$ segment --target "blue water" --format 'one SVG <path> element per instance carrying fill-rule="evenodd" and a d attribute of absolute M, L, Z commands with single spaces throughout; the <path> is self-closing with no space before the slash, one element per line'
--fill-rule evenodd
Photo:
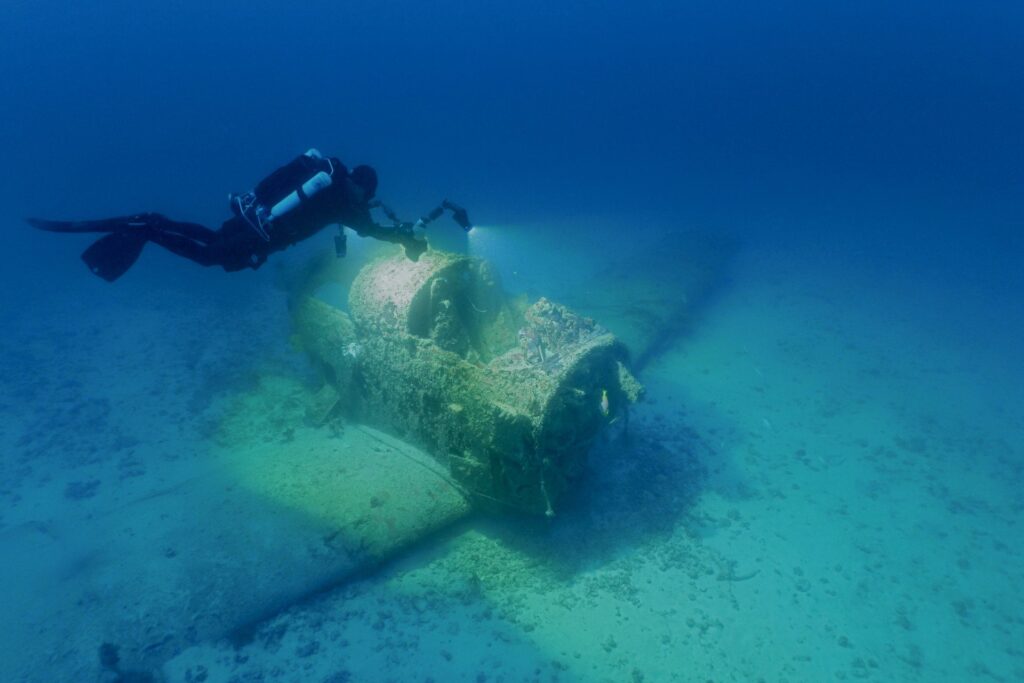
<path fill-rule="evenodd" d="M 403 216 L 415 217 L 446 196 L 463 203 L 482 230 L 474 244 L 448 223 L 432 227 L 432 244 L 493 259 L 511 290 L 572 295 L 571 285 L 637 243 L 672 254 L 676 233 L 695 230 L 735 240 L 740 252 L 685 334 L 644 372 L 652 401 L 638 409 L 651 434 L 669 425 L 709 446 L 698 491 L 661 537 L 632 515 L 606 527 L 630 537 L 613 554 L 589 556 L 567 575 L 539 572 L 527 547 L 536 533 L 575 538 L 571 518 L 554 531 L 473 527 L 440 558 L 436 549 L 323 599 L 293 620 L 324 634 L 313 652 L 240 650 L 274 680 L 833 680 L 1024 680 L 1019 586 L 1024 570 L 1019 544 L 1024 426 L 1024 267 L 1024 5 L 993 2 L 433 2 L 181 2 L 156 4 L 112 0 L 83 4 L 15 0 L 0 7 L 0 148 L 5 152 L 0 214 L 7 255 L 1 274 L 3 472 L 0 530 L 9 557 L 25 551 L 16 534 L 116 510 L 101 467 L 154 472 L 191 466 L 181 453 L 202 453 L 210 402 L 248 386 L 247 374 L 268 358 L 288 369 L 302 365 L 290 348 L 278 267 L 332 246 L 329 230 L 250 273 L 207 271 L 149 247 L 131 272 L 112 286 L 90 275 L 77 258 L 89 238 L 33 232 L 23 217 L 89 218 L 151 210 L 216 227 L 227 215 L 225 193 L 243 190 L 309 146 L 379 171 L 379 194 Z M 202 643 L 163 673 L 182 681 L 188 666 L 205 666 L 212 680 L 254 680 L 256 668 L 214 666 L 229 646 Z M 589 639 L 530 600 L 533 595 L 560 596 L 586 619 L 610 625 Z M 686 592 L 670 588 L 682 577 L 649 569 L 682 534 L 691 541 Z M 488 551 L 535 583 L 502 581 L 470 561 Z M 385 628 L 355 626 L 373 609 L 397 615 Z M 471 574 L 473 591 L 449 593 L 434 571 L 456 583 Z M 33 638 L 25 627 L 2 645 L 9 656 Z M 610 578 L 630 570 L 635 590 L 624 598 Z M 833 514 L 843 522 L 805 529 L 803 521 Z M 722 576 L 723 561 L 738 563 L 708 589 L 694 576 Z M 347 598 L 361 606 L 348 621 L 337 616 Z M 436 610 L 409 606 L 425 590 Z M 460 669 L 459 651 L 485 653 Z M 622 622 L 626 602 L 638 611 Z"/>

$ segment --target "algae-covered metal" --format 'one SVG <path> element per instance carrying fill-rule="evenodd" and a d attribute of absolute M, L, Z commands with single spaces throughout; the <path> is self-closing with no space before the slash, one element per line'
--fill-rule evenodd
<path fill-rule="evenodd" d="M 642 390 L 629 372 L 626 348 L 596 323 L 544 298 L 530 305 L 507 297 L 493 268 L 485 261 L 442 252 L 429 252 L 414 263 L 400 256 L 379 259 L 364 267 L 349 290 L 349 315 L 312 297 L 295 308 L 296 338 L 318 363 L 341 411 L 355 419 L 388 427 L 396 435 L 421 445 L 447 466 L 452 479 L 480 504 L 552 515 L 556 501 L 580 475 L 590 446 L 607 423 L 618 418 Z"/>

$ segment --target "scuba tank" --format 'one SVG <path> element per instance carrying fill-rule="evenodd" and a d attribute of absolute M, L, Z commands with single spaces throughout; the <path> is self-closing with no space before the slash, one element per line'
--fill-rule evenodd
<path fill-rule="evenodd" d="M 286 165 L 276 170 L 259 183 L 253 190 L 243 195 L 229 195 L 230 207 L 235 214 L 245 220 L 262 239 L 269 242 L 274 223 L 290 213 L 307 201 L 332 185 L 334 172 L 340 170 L 343 176 L 348 172 L 339 161 L 323 157 L 317 149 L 310 149 Z"/>
<path fill-rule="evenodd" d="M 332 184 L 332 177 L 327 173 L 321 170 L 297 189 L 282 199 L 271 208 L 268 217 L 268 221 L 273 221 L 288 213 L 313 196 Z"/>

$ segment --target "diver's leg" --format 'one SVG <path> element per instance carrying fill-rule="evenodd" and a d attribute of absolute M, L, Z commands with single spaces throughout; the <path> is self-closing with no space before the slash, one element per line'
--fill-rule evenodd
<path fill-rule="evenodd" d="M 219 243 L 213 245 L 191 239 L 180 234 L 149 227 L 140 227 L 133 231 L 121 230 L 111 232 L 95 242 L 83 252 L 82 258 L 92 272 L 105 280 L 113 282 L 123 275 L 137 260 L 147 242 L 153 242 L 178 255 L 205 266 L 226 264 L 225 254 Z"/>
<path fill-rule="evenodd" d="M 173 221 L 160 216 L 160 220 L 153 223 L 150 227 L 160 232 L 176 234 L 206 244 L 210 244 L 214 242 L 217 237 L 217 231 L 199 224 L 185 222 Z"/>
<path fill-rule="evenodd" d="M 202 225 L 186 222 L 174 221 L 158 213 L 145 213 L 117 219 L 109 219 L 104 223 L 115 232 L 144 236 L 146 240 L 157 244 L 178 255 L 205 266 L 218 265 L 222 262 L 221 249 L 210 246 L 216 241 L 217 232 Z"/>
<path fill-rule="evenodd" d="M 213 231 L 194 224 L 184 224 L 200 230 L 192 232 L 196 237 L 209 240 L 194 239 L 170 230 L 146 230 L 146 238 L 151 241 L 178 255 L 204 266 L 221 266 L 227 271 L 231 272 L 248 268 L 258 268 L 266 259 L 266 254 L 258 249 L 246 239 L 247 234 L 238 235 L 224 229 Z"/>
<path fill-rule="evenodd" d="M 243 230 L 233 229 L 225 232 L 225 228 L 233 225 L 230 220 L 218 231 L 198 224 L 171 220 L 158 213 L 143 213 L 127 216 L 91 221 L 52 221 L 28 219 L 29 223 L 39 229 L 55 232 L 104 232 L 124 235 L 126 239 L 108 240 L 87 251 L 86 261 L 94 272 L 108 279 L 106 271 L 117 272 L 115 278 L 124 272 L 121 262 L 128 259 L 121 254 L 132 254 L 131 263 L 136 259 L 145 241 L 153 242 L 176 254 L 204 266 L 219 265 L 228 270 L 237 270 L 260 265 L 263 259 L 253 255 L 258 251 L 245 241 L 251 235 Z M 116 268 L 105 268 L 111 254 L 116 255 Z"/>
<path fill-rule="evenodd" d="M 178 233 L 156 229 L 147 231 L 147 239 L 175 254 L 190 260 L 203 266 L 223 265 L 223 250 L 206 242 L 197 240 Z"/>

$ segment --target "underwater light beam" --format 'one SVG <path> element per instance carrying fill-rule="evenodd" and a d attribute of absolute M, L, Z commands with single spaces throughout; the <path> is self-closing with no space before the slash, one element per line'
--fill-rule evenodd
<path fill-rule="evenodd" d="M 465 230 L 467 250 L 468 253 L 472 254 L 479 253 L 484 245 L 492 243 L 495 232 L 494 226 L 488 226 L 472 225 L 469 229 Z"/>

